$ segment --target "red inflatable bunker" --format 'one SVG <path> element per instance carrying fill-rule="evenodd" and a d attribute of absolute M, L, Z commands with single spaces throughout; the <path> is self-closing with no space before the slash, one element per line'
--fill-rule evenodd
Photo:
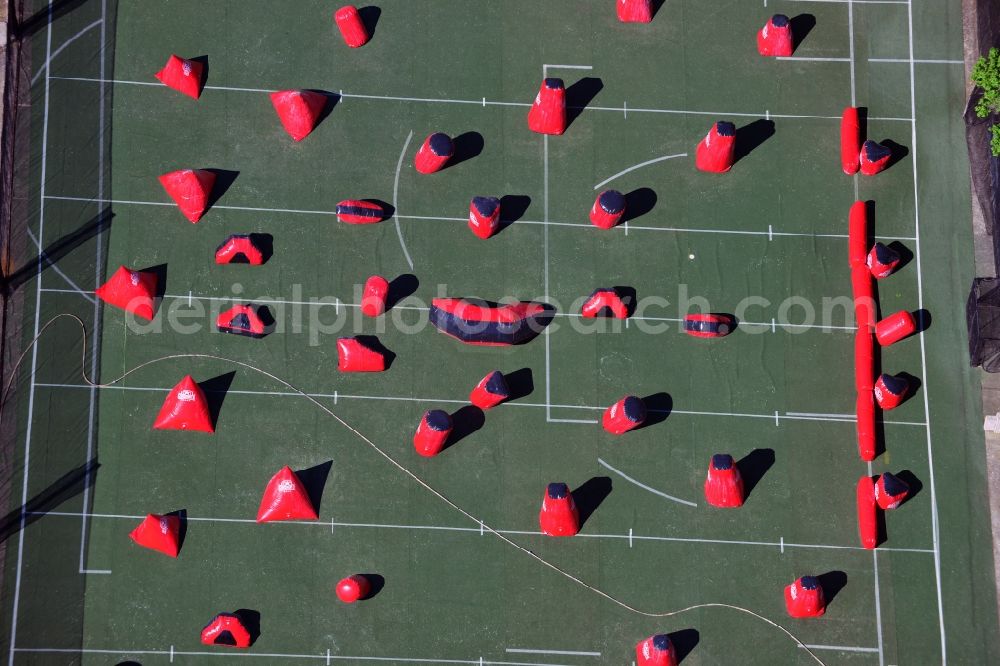
<path fill-rule="evenodd" d="M 494 370 L 484 377 L 473 390 L 470 395 L 470 402 L 481 409 L 487 410 L 501 403 L 510 397 L 510 390 L 503 374 L 498 370 Z"/>
<path fill-rule="evenodd" d="M 211 194 L 216 181 L 216 173 L 203 169 L 184 169 L 160 175 L 158 179 L 164 189 L 188 220 L 193 223 L 197 223 L 205 213 L 209 205 Z"/>
<path fill-rule="evenodd" d="M 867 140 L 863 143 L 860 155 L 860 170 L 863 175 L 869 176 L 873 176 L 887 168 L 892 156 L 892 149 L 871 140 Z"/>
<path fill-rule="evenodd" d="M 735 327 L 735 320 L 728 315 L 715 313 L 692 313 L 684 316 L 683 329 L 685 333 L 694 337 L 709 338 L 725 337 L 730 334 Z"/>
<path fill-rule="evenodd" d="M 415 169 L 422 174 L 434 173 L 444 168 L 454 153 L 454 144 L 452 140 L 447 134 L 436 132 L 427 137 L 416 154 L 415 161 Z"/>
<path fill-rule="evenodd" d="M 791 23 L 787 15 L 777 14 L 770 18 L 757 34 L 757 46 L 759 54 L 763 56 L 788 57 L 792 55 L 794 50 L 794 43 Z"/>
<path fill-rule="evenodd" d="M 252 637 L 249 631 L 237 615 L 230 613 L 220 613 L 201 631 L 201 642 L 206 645 L 212 645 L 242 648 L 249 648 L 252 643 Z"/>
<path fill-rule="evenodd" d="M 371 224 L 380 222 L 385 219 L 386 215 L 385 210 L 378 204 L 372 201 L 360 200 L 345 200 L 338 203 L 336 207 L 336 214 L 339 221 L 349 224 Z"/>
<path fill-rule="evenodd" d="M 738 467 L 730 454 L 714 454 L 711 459 L 704 487 L 705 500 L 711 505 L 722 508 L 736 508 L 742 506 L 744 499 L 744 491 L 743 482 Z"/>
<path fill-rule="evenodd" d="M 623 218 L 626 208 L 626 199 L 624 195 L 616 190 L 611 189 L 600 192 L 590 211 L 589 218 L 592 224 L 597 227 L 606 230 L 615 227 Z"/>
<path fill-rule="evenodd" d="M 552 317 L 552 307 L 545 304 L 533 302 L 520 302 L 503 306 L 483 301 L 459 298 L 434 298 L 428 319 L 438 330 L 467 344 L 505 346 L 525 343 L 537 336 Z"/>
<path fill-rule="evenodd" d="M 265 337 L 268 332 L 256 306 L 250 305 L 237 305 L 222 313 L 217 317 L 216 326 L 218 331 L 257 339 Z"/>
<path fill-rule="evenodd" d="M 629 315 L 629 308 L 625 301 L 615 288 L 597 288 L 590 296 L 581 308 L 581 315 L 586 318 L 609 317 L 620 319 L 626 319 Z"/>
<path fill-rule="evenodd" d="M 736 129 L 733 123 L 725 121 L 718 121 L 711 128 L 707 135 L 698 145 L 696 151 L 696 168 L 702 171 L 714 173 L 724 173 L 729 171 L 735 162 Z"/>
<path fill-rule="evenodd" d="M 897 312 L 882 319 L 875 325 L 875 331 L 879 344 L 884 347 L 888 346 L 911 335 L 917 331 L 917 325 L 915 319 L 909 311 L 903 311 Z"/>
<path fill-rule="evenodd" d="M 118 270 L 102 285 L 95 290 L 95 295 L 107 304 L 117 307 L 147 320 L 152 320 L 154 316 L 155 297 L 158 286 L 158 276 L 153 272 L 135 271 L 124 266 L 120 266 Z"/>
<path fill-rule="evenodd" d="M 539 516 L 539 520 L 541 531 L 548 536 L 559 537 L 573 536 L 577 534 L 580 528 L 578 511 L 571 492 L 566 484 L 557 482 L 548 484 Z"/>
<path fill-rule="evenodd" d="M 143 547 L 160 552 L 170 557 L 176 558 L 179 554 L 181 521 L 178 515 L 163 515 L 149 514 L 129 535 L 133 542 Z"/>
<path fill-rule="evenodd" d="M 901 258 L 898 252 L 880 242 L 876 242 L 867 257 L 867 266 L 875 279 L 881 279 L 887 277 L 892 274 L 901 261 Z"/>
<path fill-rule="evenodd" d="M 677 666 L 677 657 L 675 648 L 667 634 L 657 634 L 647 638 L 636 645 L 636 666 Z"/>
<path fill-rule="evenodd" d="M 352 5 L 347 5 L 337 10 L 334 15 L 335 22 L 346 44 L 352 48 L 358 48 L 369 42 L 370 36 L 357 8 Z"/>
<path fill-rule="evenodd" d="M 620 22 L 649 23 L 653 20 L 653 11 L 652 0 L 616 0 L 617 17 Z"/>
<path fill-rule="evenodd" d="M 338 371 L 343 372 L 383 372 L 386 368 L 386 359 L 384 353 L 367 345 L 364 340 L 356 337 L 346 337 L 337 339 L 338 361 Z"/>
<path fill-rule="evenodd" d="M 878 527 L 877 506 L 875 498 L 875 485 L 872 479 L 866 475 L 859 479 L 856 490 L 858 528 L 861 545 L 866 549 L 873 549 L 877 546 L 878 538 Z"/>
<path fill-rule="evenodd" d="M 361 310 L 364 315 L 371 317 L 376 317 L 384 313 L 386 309 L 389 287 L 389 283 L 385 278 L 378 275 L 372 275 L 366 280 L 363 291 L 361 306 Z"/>
<path fill-rule="evenodd" d="M 297 475 L 286 465 L 270 479 L 264 491 L 256 519 L 258 523 L 299 520 L 318 520 L 318 515 L 306 490 Z"/>
<path fill-rule="evenodd" d="M 624 397 L 614 404 L 606 409 L 602 417 L 602 426 L 608 432 L 615 435 L 621 435 L 642 425 L 647 417 L 647 410 L 643 401 L 637 396 L 630 395 Z"/>
<path fill-rule="evenodd" d="M 842 170 L 846 175 L 855 175 L 859 171 L 862 140 L 861 133 L 859 111 L 858 107 L 846 107 L 842 114 L 840 129 L 841 135 L 841 150 Z"/>
<path fill-rule="evenodd" d="M 868 207 L 865 201 L 855 201 L 852 205 L 849 212 L 849 237 L 848 241 L 849 255 L 849 267 L 854 268 L 866 264 L 868 252 Z"/>
<path fill-rule="evenodd" d="M 860 394 L 872 391 L 875 379 L 874 374 L 874 340 L 870 328 L 860 327 L 855 332 L 855 382 L 856 392 Z"/>
<path fill-rule="evenodd" d="M 443 410 L 436 409 L 425 412 L 415 433 L 413 439 L 414 448 L 419 455 L 426 457 L 434 457 L 443 450 L 453 430 L 453 422 L 451 416 Z"/>
<path fill-rule="evenodd" d="M 343 602 L 349 604 L 366 598 L 371 592 L 371 584 L 367 577 L 361 574 L 355 574 L 340 580 L 335 589 L 336 596 Z"/>
<path fill-rule="evenodd" d="M 235 234 L 227 237 L 216 249 L 215 258 L 216 264 L 223 264 L 244 263 L 252 265 L 262 265 L 265 260 L 263 250 L 255 244 L 254 234 L 247 234 L 243 235 Z"/>
<path fill-rule="evenodd" d="M 882 373 L 875 383 L 873 389 L 875 398 L 878 403 L 880 408 L 887 411 L 893 409 L 898 406 L 908 397 L 911 387 L 909 380 L 904 376 Z"/>
<path fill-rule="evenodd" d="M 868 268 L 863 264 L 851 269 L 852 288 L 854 301 L 856 325 L 860 328 L 868 330 L 875 326 L 876 312 L 874 293 L 873 278 Z"/>
<path fill-rule="evenodd" d="M 567 125 L 566 98 L 566 92 L 563 80 L 558 78 L 545 78 L 528 114 L 528 125 L 530 130 L 537 133 L 553 135 L 560 135 L 564 133 Z"/>
<path fill-rule="evenodd" d="M 909 485 L 891 473 L 886 472 L 880 476 L 874 487 L 874 493 L 875 499 L 879 507 L 884 510 L 891 510 L 899 507 L 909 494 L 910 489 Z"/>
<path fill-rule="evenodd" d="M 497 197 L 485 197 L 477 196 L 471 199 L 468 226 L 472 232 L 481 239 L 488 239 L 498 230 L 500 225 L 501 203 Z"/>
<path fill-rule="evenodd" d="M 823 590 L 818 578 L 811 576 L 802 576 L 792 584 L 785 587 L 784 594 L 787 613 L 794 618 L 803 618 L 820 617 L 825 613 L 826 605 Z"/>
<path fill-rule="evenodd" d="M 201 61 L 189 59 L 184 59 L 172 54 L 163 68 L 155 74 L 156 78 L 166 86 L 195 99 L 199 98 L 204 85 L 204 66 Z"/>
<path fill-rule="evenodd" d="M 186 375 L 168 394 L 154 423 L 153 428 L 160 430 L 186 430 L 213 433 L 214 429 L 208 403 L 203 392 L 190 375 Z"/>
<path fill-rule="evenodd" d="M 864 461 L 871 462 L 876 456 L 876 431 L 874 398 L 871 390 L 857 393 L 856 402 L 856 425 L 859 453 L 860 458 Z"/>
<path fill-rule="evenodd" d="M 316 126 L 328 102 L 327 97 L 319 92 L 307 90 L 287 90 L 270 93 L 270 99 L 282 125 L 294 141 L 299 142 L 311 133 Z"/>

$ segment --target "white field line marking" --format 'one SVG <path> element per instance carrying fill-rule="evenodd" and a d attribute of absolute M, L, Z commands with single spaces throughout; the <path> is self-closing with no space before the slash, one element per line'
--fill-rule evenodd
<path fill-rule="evenodd" d="M 342 97 L 364 99 L 427 103 L 482 105 L 481 99 L 470 100 L 460 99 L 426 98 L 348 93 L 343 93 Z M 740 112 L 676 109 L 645 108 L 635 107 L 631 111 L 635 113 L 651 113 L 724 117 L 745 117 L 756 118 L 763 115 L 757 112 Z M 118 85 L 161 86 L 160 82 L 150 82 L 114 79 L 99 79 L 87 77 L 65 77 L 55 76 L 51 79 L 99 83 L 103 82 Z M 214 90 L 234 92 L 261 93 L 272 93 L 276 90 L 267 89 L 205 85 L 205 90 Z M 841 115 L 823 115 L 779 114 L 771 114 L 772 118 L 840 120 Z M 531 103 L 517 102 L 487 101 L 487 106 L 531 107 Z M 619 115 L 622 111 L 621 107 L 589 106 L 584 107 L 589 111 L 612 112 Z M 868 120 L 910 122 L 910 119 L 890 117 L 870 117 Z"/>
<path fill-rule="evenodd" d="M 219 297 L 196 295 L 189 291 L 189 295 L 165 294 L 161 297 L 165 300 L 188 300 L 189 307 L 191 298 L 213 302 L 235 303 L 250 302 L 269 305 L 294 305 L 324 307 L 335 306 L 339 315 L 339 307 L 360 308 L 362 304 L 352 303 L 343 303 L 336 296 L 333 303 L 317 298 L 307 301 L 301 301 L 267 298 L 242 298 L 235 296 Z M 833 331 L 855 331 L 857 327 L 813 324 L 797 324 L 787 323 L 777 324 L 773 318 L 771 323 L 743 321 L 736 330 L 745 329 L 749 327 L 770 327 L 773 334 L 777 327 L 784 329 L 799 329 Z M 628 328 L 628 320 L 663 322 L 683 322 L 684 318 L 640 316 L 634 315 L 625 320 Z M 43 288 L 42 293 L 60 293 L 89 295 L 93 291 L 53 288 Z M 428 312 L 430 308 L 419 306 L 396 305 L 393 309 L 413 311 Z M 582 318 L 582 313 L 554 312 L 553 317 Z"/>
<path fill-rule="evenodd" d="M 19 521 L 18 548 L 14 595 L 12 610 L 8 666 L 14 665 L 18 615 L 23 563 L 25 530 L 26 526 L 30 461 L 30 451 L 36 382 L 37 360 L 39 344 L 34 344 L 32 352 L 31 372 L 23 462 L 21 508 Z M 39 204 L 39 229 L 38 236 L 39 246 L 44 238 L 45 191 L 47 179 L 47 143 L 49 119 L 50 84 L 50 71 L 46 68 L 45 75 L 41 156 Z M 40 322 L 43 259 L 40 252 L 37 259 L 36 293 L 34 327 L 34 338 L 38 337 Z M 46 61 L 51 60 L 53 7 L 52 0 L 49 0 L 47 8 Z"/>
<path fill-rule="evenodd" d="M 780 427 L 780 417 L 779 412 L 775 409 L 774 415 L 775 427 Z"/>
<path fill-rule="evenodd" d="M 581 651 L 553 650 L 543 649 L 508 648 L 504 651 L 508 653 L 525 654 L 545 654 L 560 655 L 601 657 L 601 652 Z"/>
<path fill-rule="evenodd" d="M 884 666 L 883 638 L 880 591 L 877 548 L 872 549 L 873 563 L 874 592 L 875 610 L 876 619 L 877 649 L 879 660 L 879 665 Z M 870 478 L 872 475 L 872 464 L 869 460 L 867 464 L 867 473 Z"/>
<path fill-rule="evenodd" d="M 911 62 L 918 64 L 945 64 L 964 65 L 964 60 L 930 59 L 915 59 Z M 881 58 L 869 58 L 869 62 L 903 63 L 910 63 L 911 59 Z"/>
<path fill-rule="evenodd" d="M 88 464 L 84 480 L 83 507 L 84 511 L 90 511 L 90 501 L 91 471 L 90 462 L 93 458 L 96 413 L 97 387 L 91 387 L 89 401 L 87 448 L 86 457 Z M 105 182 L 104 178 L 105 158 L 105 85 L 100 83 L 98 95 L 99 104 L 97 199 L 105 199 Z M 98 354 L 101 337 L 101 306 L 98 298 L 94 298 L 90 375 L 96 380 L 99 371 L 98 364 Z M 100 38 L 100 50 L 99 63 L 101 78 L 105 77 L 106 67 L 107 23 L 107 0 L 101 0 Z M 79 572 L 86 574 L 98 571 L 110 574 L 110 570 L 89 570 L 85 566 L 88 521 L 86 517 L 81 517 Z M 95 251 L 94 283 L 96 288 L 100 283 L 103 264 L 103 251 L 101 237 L 103 230 L 99 229 L 94 237 Z M 171 662 L 173 659 L 173 646 L 171 646 Z M 103 220 L 103 210 L 99 214 Z"/>
<path fill-rule="evenodd" d="M 822 645 L 808 644 L 804 645 L 799 643 L 800 648 L 805 647 L 814 650 L 821 650 L 864 653 L 875 653 L 879 651 L 878 648 L 855 647 L 851 646 Z"/>
<path fill-rule="evenodd" d="M 594 186 L 593 190 L 596 190 L 602 186 L 614 180 L 623 175 L 646 166 L 656 163 L 680 157 L 687 157 L 689 153 L 684 153 L 680 154 L 675 154 L 658 157 L 632 166 L 608 178 Z"/>
<path fill-rule="evenodd" d="M 327 648 L 326 653 L 326 662 L 327 666 L 329 666 L 331 659 L 331 652 L 330 648 Z"/>
<path fill-rule="evenodd" d="M 455 399 L 424 397 L 351 394 L 338 394 L 340 399 L 413 402 L 440 404 L 468 404 L 468 399 Z M 679 414 L 685 415 L 769 419 L 775 418 L 772 414 L 765 414 L 701 411 L 672 409 L 670 415 Z M 605 411 L 606 407 L 598 406 L 518 402 L 501 403 L 504 407 L 572 409 L 594 411 Z M 275 396 L 286 397 L 302 397 L 298 393 L 287 391 L 273 391 L 228 389 L 227 395 Z M 853 423 L 845 419 L 822 416 L 797 416 L 785 414 L 778 417 L 785 420 L 830 422 L 835 423 Z M 170 388 L 114 385 L 99 387 L 103 390 L 169 392 Z M 44 388 L 89 389 L 89 385 L 79 384 L 37 382 L 36 386 Z M 887 425 L 915 426 L 924 427 L 924 423 L 900 421 L 883 421 Z M 306 393 L 311 397 L 319 399 L 335 397 L 330 393 Z"/>
<path fill-rule="evenodd" d="M 352 522 L 335 522 L 335 526 L 341 528 L 401 530 L 452 532 L 471 534 L 479 534 L 480 527 L 465 527 L 422 525 L 408 525 Z M 294 521 L 280 522 L 261 526 L 254 518 L 233 518 L 199 517 L 189 515 L 186 520 L 194 522 L 253 525 L 260 529 L 293 529 L 319 526 L 325 528 L 328 523 L 316 521 Z M 659 542 L 669 542 L 699 544 L 720 544 L 765 547 L 780 547 L 779 542 L 709 539 L 694 537 L 678 537 L 634 534 L 632 539 Z M 76 518 L 85 515 L 90 518 L 124 520 L 142 520 L 146 515 L 90 513 L 50 511 L 46 512 L 31 512 L 27 515 L 37 516 L 70 517 Z M 785 541 L 785 548 L 865 551 L 864 547 L 851 545 L 792 543 Z M 580 533 L 573 538 L 592 538 L 627 541 L 629 537 L 624 534 L 602 534 Z M 535 530 L 496 529 L 499 534 L 538 537 L 545 536 L 542 532 Z M 889 547 L 879 547 L 880 551 L 932 554 L 932 549 Z"/>
<path fill-rule="evenodd" d="M 550 68 L 584 70 L 591 70 L 594 68 L 589 65 L 556 64 L 543 64 L 543 75 L 547 75 L 547 69 Z"/>
<path fill-rule="evenodd" d="M 543 135 L 543 223 L 543 267 L 544 301 L 549 302 L 549 229 L 548 225 L 549 217 L 549 184 L 548 161 L 548 135 Z M 545 351 L 545 389 L 546 421 L 551 421 L 551 343 L 550 336 L 551 327 L 546 326 L 544 331 Z M 545 72 L 545 66 L 543 66 L 543 76 Z"/>
<path fill-rule="evenodd" d="M 602 459 L 598 458 L 598 464 L 629 482 L 649 492 L 674 502 L 697 508 L 696 503 L 681 499 L 667 494 L 642 483 L 610 465 Z M 631 543 L 631 528 L 629 538 Z"/>
<path fill-rule="evenodd" d="M 82 289 L 67 275 L 62 271 L 54 261 L 50 261 L 47 254 L 44 251 L 38 239 L 30 228 L 26 228 L 27 233 L 37 247 L 39 252 L 39 256 L 48 262 L 48 267 L 53 269 L 72 289 L 75 292 L 81 295 L 92 303 L 97 304 L 97 299 L 91 297 L 89 292 Z"/>
<path fill-rule="evenodd" d="M 847 239 L 849 235 L 837 233 L 783 232 L 748 230 L 692 228 L 637 226 L 631 225 L 631 229 L 636 230 L 681 233 L 704 233 L 761 236 L 771 236 L 816 238 Z M 336 211 L 241 206 L 217 204 L 212 209 L 251 212 L 258 212 L 336 216 Z M 171 207 L 175 203 L 116 199 L 97 200 L 93 198 L 49 195 L 45 198 L 52 200 L 75 201 L 90 203 L 105 203 L 121 205 L 158 206 Z M 537 220 L 518 220 L 515 225 L 535 225 L 577 227 L 583 229 L 594 230 L 593 224 L 585 223 L 577 223 Z M 460 222 L 467 222 L 467 218 L 439 216 L 413 215 L 395 215 L 400 219 Z M 916 241 L 913 237 L 894 235 L 890 236 L 875 236 L 879 240 L 899 240 Z"/>
<path fill-rule="evenodd" d="M 780 553 L 784 555 L 784 540 L 782 535 L 779 542 L 780 544 Z"/>
<path fill-rule="evenodd" d="M 943 613 L 940 534 L 934 470 L 928 391 L 925 334 L 921 333 L 920 338 L 921 362 L 923 382 L 923 399 L 925 411 L 927 452 L 932 515 L 932 532 L 934 548 L 934 558 L 942 666 L 947 666 L 946 634 Z M 914 201 L 915 249 L 918 295 L 918 309 L 923 310 L 922 268 L 920 234 L 916 115 L 915 86 L 913 15 L 912 0 L 907 0 L 908 33 L 909 37 L 911 115 L 914 119 L 911 130 Z"/>
<path fill-rule="evenodd" d="M 454 659 L 399 657 L 354 656 L 330 654 L 329 659 L 334 660 L 386 662 L 460 664 L 490 666 L 572 666 L 563 664 L 526 662 L 468 660 Z M 17 648 L 14 652 L 21 653 L 48 654 L 86 654 L 166 656 L 171 653 L 167 650 L 127 650 L 80 648 Z M 185 651 L 174 650 L 174 654 L 178 656 L 207 657 L 252 657 L 276 659 L 323 660 L 328 658 L 325 654 L 300 654 L 278 653 Z"/>
<path fill-rule="evenodd" d="M 633 546 L 633 529 L 629 527 L 629 532 L 628 536 L 629 542 L 629 548 L 631 549 Z"/>
<path fill-rule="evenodd" d="M 855 44 L 854 23 L 853 0 L 848 0 L 848 22 L 849 42 L 850 82 L 851 104 L 852 107 L 856 106 L 855 58 Z M 858 183 L 855 179 L 855 185 Z"/>
<path fill-rule="evenodd" d="M 829 62 L 850 62 L 851 58 L 839 57 L 813 57 L 791 56 L 777 56 L 776 60 L 786 61 Z"/>
<path fill-rule="evenodd" d="M 409 133 L 401 151 L 395 172 L 393 191 L 393 212 L 394 216 L 398 209 L 398 191 L 400 174 L 404 158 L 408 147 L 413 135 L 412 129 Z M 394 221 L 401 247 L 410 269 L 413 269 L 414 264 L 405 244 L 402 234 L 398 215 Z"/>
<path fill-rule="evenodd" d="M 47 71 L 50 64 L 63 50 L 69 46 L 76 40 L 95 27 L 103 23 L 104 18 L 96 20 L 81 30 L 76 34 L 65 42 L 50 55 L 37 71 L 31 80 L 30 86 L 34 86 L 42 74 Z M 104 42 L 102 40 L 101 47 L 103 60 L 103 54 Z M 104 74 L 102 70 L 102 79 Z"/>
<path fill-rule="evenodd" d="M 170 645 L 170 663 L 173 663 L 174 659 L 175 651 L 174 645 Z"/>

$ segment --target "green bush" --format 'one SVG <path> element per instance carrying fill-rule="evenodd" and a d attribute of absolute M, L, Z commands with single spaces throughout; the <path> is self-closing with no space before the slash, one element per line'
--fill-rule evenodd
<path fill-rule="evenodd" d="M 972 83 L 981 89 L 983 93 L 981 98 L 975 106 L 975 112 L 979 118 L 985 118 L 1000 113 L 1000 51 L 996 48 L 991 48 L 988 55 L 980 57 L 974 66 L 971 77 Z M 993 156 L 1000 156 L 1000 125 L 994 123 L 991 127 L 991 148 Z"/>

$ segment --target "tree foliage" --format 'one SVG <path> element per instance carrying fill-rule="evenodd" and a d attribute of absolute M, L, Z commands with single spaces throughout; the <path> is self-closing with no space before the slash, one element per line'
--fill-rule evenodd
<path fill-rule="evenodd" d="M 976 115 L 980 118 L 986 118 L 992 115 L 1000 114 L 1000 50 L 994 47 L 990 49 L 989 53 L 985 56 L 980 57 L 973 68 L 971 79 L 974 85 L 982 90 L 982 96 L 977 102 L 975 108 Z M 993 156 L 1000 156 L 1000 125 L 994 123 L 991 127 L 991 148 Z"/>

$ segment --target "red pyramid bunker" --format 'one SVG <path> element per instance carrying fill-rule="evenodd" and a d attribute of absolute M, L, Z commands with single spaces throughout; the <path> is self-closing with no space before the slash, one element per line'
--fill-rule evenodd
<path fill-rule="evenodd" d="M 160 175 L 158 179 L 164 189 L 177 205 L 185 217 L 192 223 L 197 223 L 205 213 L 209 205 L 211 194 L 216 181 L 216 173 L 205 169 L 184 169 Z"/>
<path fill-rule="evenodd" d="M 168 87 L 195 99 L 199 98 L 204 85 L 204 64 L 198 60 L 183 59 L 176 55 L 171 55 L 163 68 L 155 74 L 155 77 Z"/>
<path fill-rule="evenodd" d="M 307 90 L 286 90 L 272 93 L 270 97 L 273 106 L 286 132 L 297 142 L 301 141 L 315 129 L 327 104 L 326 96 L 318 92 Z"/>
<path fill-rule="evenodd" d="M 158 278 L 155 273 L 143 271 L 136 271 L 121 265 L 116 272 L 102 285 L 95 290 L 95 295 L 107 304 L 117 307 L 147 320 L 152 320 L 154 316 L 155 297 L 158 289 Z"/>
<path fill-rule="evenodd" d="M 268 333 L 267 328 L 259 313 L 264 309 L 253 305 L 236 305 L 217 317 L 216 326 L 218 331 L 257 339 L 265 337 Z"/>
<path fill-rule="evenodd" d="M 144 520 L 134 529 L 130 532 L 129 537 L 137 544 L 145 548 L 157 551 L 174 558 L 178 556 L 180 545 L 180 535 L 181 521 L 178 515 L 166 515 L 148 514 Z"/>
<path fill-rule="evenodd" d="M 156 430 L 186 430 L 213 433 L 214 429 L 208 403 L 202 390 L 190 375 L 186 375 L 170 392 L 164 402 L 153 426 Z"/>
<path fill-rule="evenodd" d="M 254 234 L 234 234 L 227 237 L 217 248 L 215 254 L 215 264 L 232 264 L 243 263 L 253 265 L 262 265 L 265 259 L 263 251 L 255 242 Z"/>
<path fill-rule="evenodd" d="M 256 519 L 257 523 L 300 520 L 316 520 L 318 515 L 306 490 L 297 475 L 286 465 L 270 479 L 264 491 Z"/>

